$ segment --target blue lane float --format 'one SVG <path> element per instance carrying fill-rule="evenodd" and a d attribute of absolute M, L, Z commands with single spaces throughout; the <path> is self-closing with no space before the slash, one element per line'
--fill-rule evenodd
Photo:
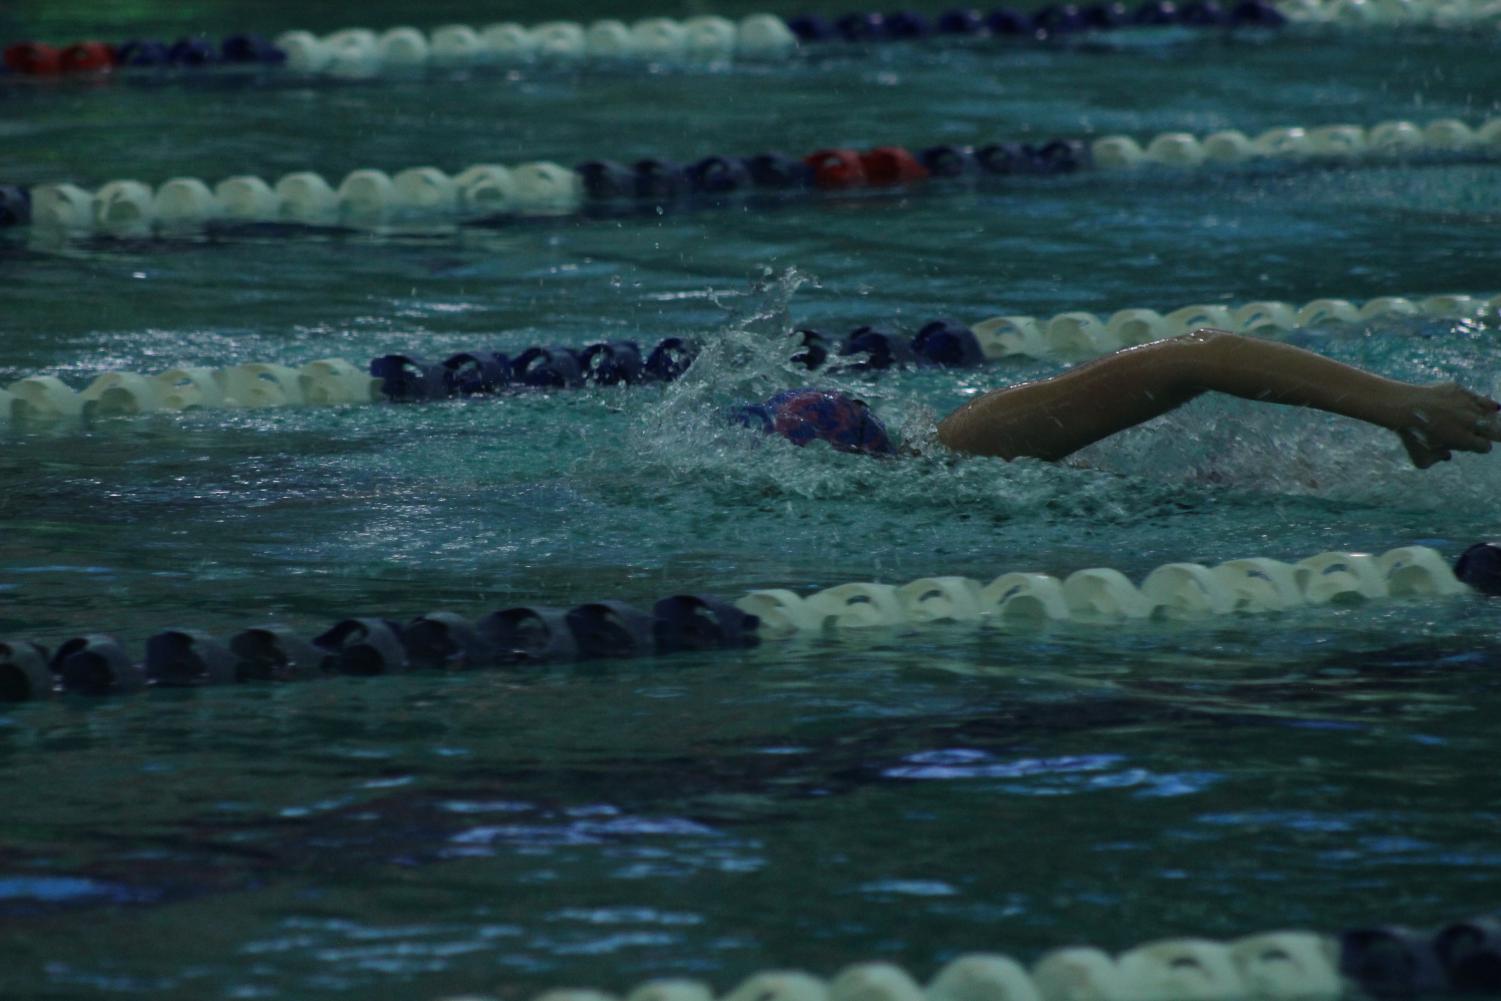
<path fill-rule="evenodd" d="M 29 640 L 0 641 L 0 701 L 21 702 L 63 693 L 93 696 L 133 692 L 148 687 L 192 687 L 264 681 L 291 682 L 333 675 L 368 677 L 417 671 L 450 671 L 640 657 L 679 652 L 752 648 L 760 641 L 756 616 L 710 595 L 676 593 L 657 602 L 648 610 L 615 600 L 590 601 L 564 610 L 529 605 L 503 609 L 474 620 L 446 611 L 429 612 L 404 623 L 374 616 L 344 619 L 317 636 L 306 638 L 280 625 L 255 626 L 223 639 L 193 629 L 168 629 L 146 639 L 143 659 L 137 662 L 114 636 L 93 633 L 65 640 L 54 652 Z"/>
<path fill-rule="evenodd" d="M 1451 987 L 1459 992 L 1494 995 L 1501 992 L 1501 914 L 1452 924 L 1439 931 L 1434 940 L 1435 950 L 1448 976 Z"/>
<path fill-rule="evenodd" d="M 500 352 L 459 352 L 436 364 L 411 355 L 393 354 L 377 357 L 369 365 L 373 394 L 395 403 L 497 394 L 514 389 L 576 389 L 587 385 L 613 386 L 672 381 L 681 375 L 697 354 L 696 345 L 676 336 L 659 342 L 644 358 L 636 341 L 595 342 L 580 349 L 554 345 L 530 347 L 512 357 Z"/>

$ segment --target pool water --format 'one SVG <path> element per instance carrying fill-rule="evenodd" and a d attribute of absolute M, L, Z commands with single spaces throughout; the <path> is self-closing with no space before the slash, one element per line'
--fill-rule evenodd
<path fill-rule="evenodd" d="M 1003 630 L 950 626 L 768 643 L 752 651 L 544 669 L 240 686 L 0 709 L 0 997 L 424 998 L 475 991 L 516 999 L 564 983 L 621 991 L 652 975 L 694 975 L 724 990 L 755 969 L 796 966 L 827 976 L 854 960 L 890 958 L 922 976 L 967 950 L 1035 957 L 1049 947 L 1389 921 L 1426 925 L 1497 908 L 1501 796 L 1487 769 L 1498 751 L 1500 605 L 1468 598 L 1385 601 L 1197 623 Z M 1408 468 L 1394 436 L 1334 418 L 1211 398 L 1054 465 L 953 458 L 931 444 L 933 419 L 987 387 L 1058 371 L 1056 362 L 816 378 L 865 397 L 922 456 L 894 464 L 761 438 L 719 419 L 729 406 L 811 380 L 786 362 L 788 330 L 1087 309 L 1499 290 L 1495 165 L 1446 164 L 1096 175 L 909 193 L 507 224 L 60 242 L 26 230 L 0 233 L 0 383 L 46 371 L 81 385 L 97 371 L 348 357 L 689 335 L 705 352 L 680 383 L 420 405 L 155 415 L 79 428 L 0 429 L 0 637 L 48 641 L 102 629 L 136 645 L 163 627 L 231 631 L 275 619 L 311 634 L 348 615 L 458 611 L 780 587 L 1112 566 L 1137 579 L 1160 563 L 1430 545 L 1449 556 L 1496 531 L 1497 459 L 1467 455 L 1425 473 Z M 338 83 L 276 78 L 4 85 L 0 179 L 26 183 L 316 170 L 696 155 L 1065 135 L 1486 116 L 1498 113 L 1494 39 L 1481 33 L 1378 32 L 1233 36 L 1164 32 L 1055 47 L 904 45 L 832 52 L 791 66 L 661 71 L 545 69 Z M 397 25 L 420 15 L 386 0 L 342 11 L 276 1 L 252 4 L 14 4 L 0 19 L 6 39 Z M 1401 320 L 1295 332 L 1295 343 L 1396 376 L 1501 391 L 1497 317 Z M 425 4 L 420 24 L 538 17 L 519 4 Z M 701 13 L 633 0 L 613 16 Z"/>

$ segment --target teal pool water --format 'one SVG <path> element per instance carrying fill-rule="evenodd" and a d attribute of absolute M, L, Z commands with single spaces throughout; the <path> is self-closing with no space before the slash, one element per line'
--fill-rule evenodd
<path fill-rule="evenodd" d="M 517 999 L 561 983 L 622 990 L 651 975 L 686 974 L 726 988 L 753 969 L 795 965 L 826 975 L 857 959 L 890 958 L 923 975 L 966 950 L 1006 951 L 1028 960 L 1051 946 L 1396 920 L 1421 925 L 1497 908 L 1498 609 L 1459 599 L 1385 602 L 1197 624 L 1003 631 L 952 627 L 768 644 L 754 651 L 531 672 L 336 680 L 26 705 L 0 710 L 0 997 L 428 998 L 471 990 Z M 465 349 L 691 334 L 707 350 L 676 385 L 415 406 L 160 415 L 75 430 L 0 429 L 0 636 L 51 639 L 103 628 L 137 644 L 156 629 L 187 625 L 221 632 L 275 618 L 308 631 L 348 614 L 414 614 L 748 588 L 1113 566 L 1136 578 L 1160 563 L 1430 545 L 1450 556 L 1496 531 L 1497 458 L 1471 455 L 1425 473 L 1406 468 L 1395 438 L 1336 419 L 1210 399 L 1053 466 L 925 455 L 896 465 L 760 440 L 717 419 L 731 404 L 809 381 L 782 361 L 788 329 L 1121 307 L 1501 290 L 1495 165 L 1433 165 L 1071 178 L 958 191 L 522 224 L 57 244 L 24 232 L 0 233 L 0 382 L 48 371 L 80 385 L 96 371 Z M 1497 114 L 1493 38 L 1421 33 L 1227 38 L 1165 34 L 1062 49 L 888 47 L 779 67 L 649 74 L 601 70 L 352 82 L 117 82 L 0 90 L 0 178 L 28 183 L 383 167 L 721 152 L 1273 125 Z M 417 15 L 383 0 L 350 12 L 280 3 L 87 9 L 22 2 L 0 18 L 7 37 L 164 32 L 396 25 Z M 1394 375 L 1501 390 L 1495 319 L 1403 320 L 1295 333 L 1297 343 Z M 861 393 L 911 442 L 939 415 L 986 387 L 1058 370 L 1042 363 L 818 379 Z M 430 4 L 420 24 L 527 16 L 521 5 Z M 690 12 L 638 1 L 615 16 Z"/>

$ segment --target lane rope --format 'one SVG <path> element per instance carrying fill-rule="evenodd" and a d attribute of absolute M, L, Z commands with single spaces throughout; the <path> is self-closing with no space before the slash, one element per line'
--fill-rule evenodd
<path fill-rule="evenodd" d="M 1054 622 L 1106 627 L 1134 621 L 1181 623 L 1218 617 L 1286 612 L 1296 608 L 1396 598 L 1446 598 L 1473 592 L 1434 549 L 1406 545 L 1378 555 L 1330 550 L 1291 564 L 1262 556 L 1231 560 L 1213 567 L 1184 562 L 1164 564 L 1148 573 L 1137 586 L 1118 570 L 1096 566 L 1059 578 L 1036 571 L 1008 572 L 986 582 L 958 576 L 932 576 L 899 585 L 853 581 L 805 595 L 788 588 L 756 589 L 731 602 L 700 594 L 672 594 L 646 610 L 615 600 L 591 601 L 567 609 L 531 604 L 506 608 L 474 620 L 443 610 L 402 622 L 380 617 L 350 617 L 309 640 L 279 624 L 258 625 L 225 639 L 190 629 L 167 629 L 146 640 L 144 660 L 134 657 L 119 640 L 103 632 L 66 638 L 54 651 L 27 638 L 0 642 L 0 699 L 21 701 L 65 693 L 100 694 L 134 691 L 150 686 L 192 686 L 258 680 L 300 680 L 333 674 L 373 675 L 432 669 L 456 670 L 744 648 L 769 640 L 875 628 L 918 628 L 941 622 L 1000 629 L 1027 629 Z M 1455 564 L 1483 590 L 1494 589 L 1496 560 L 1473 555 L 1497 546 L 1478 543 Z"/>
<path fill-rule="evenodd" d="M 1494 319 L 1501 316 L 1501 295 L 1485 298 L 1461 294 L 1446 294 L 1414 299 L 1398 296 L 1377 296 L 1360 304 L 1343 298 L 1319 298 L 1300 304 L 1269 300 L 1254 301 L 1237 306 L 1218 304 L 1192 304 L 1163 313 L 1147 308 L 1125 308 L 1104 316 L 1085 311 L 1068 311 L 1048 317 L 1010 315 L 988 318 L 970 328 L 984 356 L 992 360 L 1016 356 L 1040 359 L 1084 359 L 1209 326 L 1244 334 L 1274 337 L 1296 330 L 1332 325 L 1355 326 L 1386 318 L 1425 317 L 1440 319 Z"/>
<path fill-rule="evenodd" d="M 1493 0 L 1278 0 L 1277 10 L 1290 21 L 1299 24 L 1331 24 L 1346 27 L 1386 27 L 1423 25 L 1445 30 L 1474 26 L 1494 25 L 1501 21 L 1501 6 Z"/>
<path fill-rule="evenodd" d="M 221 66 L 280 67 L 295 73 L 359 79 L 387 72 L 436 67 L 513 66 L 537 61 L 572 64 L 584 61 L 704 64 L 743 61 L 785 61 L 798 53 L 798 39 L 783 19 L 767 14 L 752 14 L 735 21 L 710 14 L 681 20 L 654 16 L 628 24 L 615 18 L 586 24 L 560 20 L 529 26 L 507 21 L 480 27 L 452 23 L 427 31 L 404 25 L 380 31 L 355 26 L 321 35 L 302 30 L 288 30 L 269 40 L 256 34 L 234 34 L 217 43 L 202 37 L 186 37 L 171 43 L 143 38 L 118 44 L 86 41 L 59 48 L 31 40 L 6 47 L 0 60 L 12 73 L 35 77 L 106 73 L 116 69 L 171 68 L 195 70 Z"/>
<path fill-rule="evenodd" d="M 827 148 L 797 158 L 777 153 L 736 156 L 710 155 L 688 164 L 648 158 L 629 165 L 594 159 L 570 168 L 544 160 L 515 165 L 477 164 L 451 175 L 434 166 L 416 166 L 391 174 L 371 167 L 354 170 L 335 183 L 312 171 L 293 171 L 272 182 L 247 173 L 213 183 L 189 176 L 174 177 L 154 187 L 135 179 L 115 179 L 91 190 L 72 183 L 0 187 L 0 225 L 25 223 L 70 233 L 127 236 L 188 232 L 223 224 L 292 223 L 322 226 L 372 227 L 400 220 L 468 221 L 516 216 L 561 216 L 698 199 L 720 200 L 744 194 L 880 190 L 912 187 L 935 181 L 961 183 L 1092 170 L 1121 173 L 1146 169 L 1208 169 L 1260 163 L 1307 164 L 1403 163 L 1428 158 L 1493 160 L 1501 155 L 1501 117 L 1474 126 L 1450 117 L 1422 123 L 1394 120 L 1367 127 L 1349 124 L 1269 129 L 1252 137 L 1234 129 L 1202 135 L 1173 131 L 1140 141 L 1125 135 L 1105 135 L 1089 141 L 1062 139 L 1030 144 L 1002 142 L 979 146 L 937 145 L 914 152 L 893 145 L 863 150 Z"/>
<path fill-rule="evenodd" d="M 340 357 L 323 358 L 295 367 L 273 362 L 254 362 L 217 368 L 183 365 L 152 375 L 118 370 L 97 375 L 81 392 L 54 375 L 37 375 L 18 380 L 0 390 L 0 423 L 36 424 L 77 423 L 87 426 L 100 419 L 158 412 L 354 405 L 382 402 L 409 402 L 492 395 L 526 389 L 564 389 L 672 381 L 688 368 L 697 353 L 696 345 L 682 338 L 668 337 L 646 352 L 634 341 L 595 342 L 579 350 L 557 345 L 529 347 L 513 355 L 481 349 L 456 353 L 437 363 L 407 354 L 383 355 L 363 367 Z"/>
<path fill-rule="evenodd" d="M 1095 947 L 1079 946 L 1050 950 L 1028 968 L 1007 955 L 969 952 L 940 968 L 926 986 L 901 967 L 885 962 L 852 963 L 827 981 L 796 969 L 755 972 L 721 997 L 726 1001 L 1245 1001 L 1331 1001 L 1344 996 L 1407 997 L 1451 993 L 1493 993 L 1501 988 L 1501 921 L 1493 914 L 1447 924 L 1429 933 L 1399 926 L 1353 927 L 1333 936 L 1301 930 L 1282 930 L 1248 935 L 1226 942 L 1197 937 L 1160 939 L 1112 955 Z M 626 1001 L 715 1001 L 712 986 L 692 979 L 647 980 L 624 995 Z M 618 1001 L 615 994 L 594 990 L 565 988 L 543 992 L 532 1001 Z M 444 1001 L 492 1001 L 487 997 L 469 995 Z"/>
<path fill-rule="evenodd" d="M 912 11 L 848 13 L 840 16 L 751 14 L 735 21 L 713 14 L 681 19 L 649 17 L 630 23 L 608 18 L 588 23 L 560 20 L 528 25 L 508 21 L 481 26 L 449 24 L 427 31 L 408 25 L 379 31 L 357 26 L 319 35 L 303 30 L 287 30 L 271 40 L 253 33 L 233 33 L 217 42 L 199 35 L 174 40 L 136 39 L 120 43 L 86 40 L 58 46 L 32 40 L 10 44 L 0 54 L 0 73 L 36 78 L 107 74 L 119 69 L 163 69 L 198 71 L 222 67 L 281 68 L 294 73 L 342 78 L 364 78 L 425 68 L 511 67 L 539 62 L 574 65 L 581 63 L 720 64 L 735 61 L 787 61 L 808 48 L 827 48 L 828 43 L 872 43 L 973 38 L 1042 42 L 1076 35 L 1141 28 L 1274 29 L 1288 24 L 1366 27 L 1425 25 L 1447 30 L 1501 22 L 1501 6 L 1492 0 L 1246 0 L 1229 4 L 1214 0 L 1144 0 L 1132 9 L 1123 3 L 1050 4 L 1029 12 L 1003 6 L 987 12 L 959 7 L 934 17 Z"/>
<path fill-rule="evenodd" d="M 281 68 L 294 73 L 342 78 L 363 78 L 427 68 L 511 67 L 533 63 L 721 64 L 736 61 L 787 61 L 808 48 L 827 48 L 829 43 L 873 43 L 972 38 L 1041 42 L 1082 34 L 1143 28 L 1274 29 L 1288 24 L 1372 27 L 1425 25 L 1447 30 L 1501 22 L 1501 6 L 1492 0 L 1246 0 L 1230 3 L 1214 0 L 1144 0 L 1133 8 L 1118 2 L 1050 4 L 1029 12 L 1003 6 L 987 12 L 959 7 L 934 17 L 912 11 L 848 13 L 840 16 L 751 14 L 736 21 L 711 14 L 679 20 L 652 16 L 629 23 L 607 18 L 589 23 L 560 20 L 530 25 L 506 21 L 477 27 L 452 23 L 427 31 L 406 25 L 380 31 L 357 26 L 319 35 L 303 30 L 287 30 L 271 40 L 253 33 L 234 33 L 218 41 L 191 35 L 172 42 L 142 38 L 114 44 L 89 39 L 61 46 L 35 41 L 17 42 L 0 51 L 0 72 L 35 78 L 107 74 L 118 69 L 163 69 L 198 71 L 221 67 Z"/>
<path fill-rule="evenodd" d="M 196 70 L 225 66 L 279 67 L 295 73 L 353 78 L 432 67 L 518 66 L 536 62 L 572 64 L 584 63 L 720 64 L 735 61 L 787 61 L 809 44 L 976 37 L 1035 42 L 1076 33 L 1172 25 L 1195 28 L 1278 27 L 1288 19 L 1268 0 L 1242 0 L 1224 8 L 1215 0 L 1192 0 L 1180 6 L 1160 0 L 1145 0 L 1132 11 L 1120 3 L 1050 6 L 1030 13 L 1002 7 L 987 14 L 961 8 L 933 18 L 915 12 L 851 13 L 831 19 L 811 14 L 785 18 L 761 12 L 734 20 L 709 14 L 685 19 L 646 17 L 630 23 L 609 17 L 589 23 L 561 20 L 528 25 L 508 21 L 479 26 L 448 24 L 426 31 L 409 25 L 379 31 L 357 26 L 320 35 L 304 30 L 288 30 L 269 40 L 257 34 L 235 33 L 217 42 L 197 35 L 170 42 L 142 38 L 120 43 L 82 41 L 59 47 L 28 40 L 5 47 L 0 62 L 11 73 L 34 77 L 106 73 L 118 69 L 166 68 Z"/>
<path fill-rule="evenodd" d="M 524 388 L 564 389 L 672 381 L 688 368 L 698 352 L 694 341 L 670 336 L 646 351 L 635 341 L 596 342 L 577 349 L 557 345 L 533 346 L 511 355 L 483 349 L 456 353 L 437 363 L 411 354 L 387 354 L 362 365 L 333 356 L 296 366 L 277 362 L 251 362 L 221 367 L 181 365 L 153 374 L 114 370 L 97 375 L 80 391 L 53 374 L 32 375 L 0 387 L 0 426 L 75 423 L 85 427 L 101 419 L 186 410 L 334 406 L 486 396 Z M 959 368 L 1017 357 L 1077 360 L 1207 327 L 1272 338 L 1294 330 L 1337 325 L 1352 326 L 1401 317 L 1485 320 L 1501 317 L 1501 298 L 1446 293 L 1419 299 L 1382 295 L 1359 305 L 1347 299 L 1319 298 L 1302 305 L 1260 300 L 1237 307 L 1199 303 L 1163 313 L 1143 308 L 1120 309 L 1108 317 L 1074 310 L 1043 318 L 1013 315 L 992 318 L 967 327 L 950 320 L 931 320 L 910 338 L 869 326 L 856 326 L 837 345 L 809 327 L 793 332 L 788 360 L 811 370 L 828 367 L 868 371 L 920 363 Z"/>

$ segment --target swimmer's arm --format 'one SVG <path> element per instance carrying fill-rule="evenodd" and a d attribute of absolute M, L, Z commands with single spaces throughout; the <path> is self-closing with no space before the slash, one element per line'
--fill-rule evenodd
<path fill-rule="evenodd" d="M 941 422 L 937 431 L 941 442 L 958 451 L 1006 458 L 1029 457 L 1056 460 L 1105 437 L 1161 415 L 1206 392 L 1215 391 L 1259 401 L 1324 410 L 1387 428 L 1398 434 L 1419 469 L 1449 458 L 1451 449 L 1486 452 L 1501 435 L 1494 402 L 1449 383 L 1421 386 L 1388 379 L 1289 345 L 1209 329 L 1124 350 L 1078 366 L 1052 378 L 992 391 L 965 404 Z"/>

